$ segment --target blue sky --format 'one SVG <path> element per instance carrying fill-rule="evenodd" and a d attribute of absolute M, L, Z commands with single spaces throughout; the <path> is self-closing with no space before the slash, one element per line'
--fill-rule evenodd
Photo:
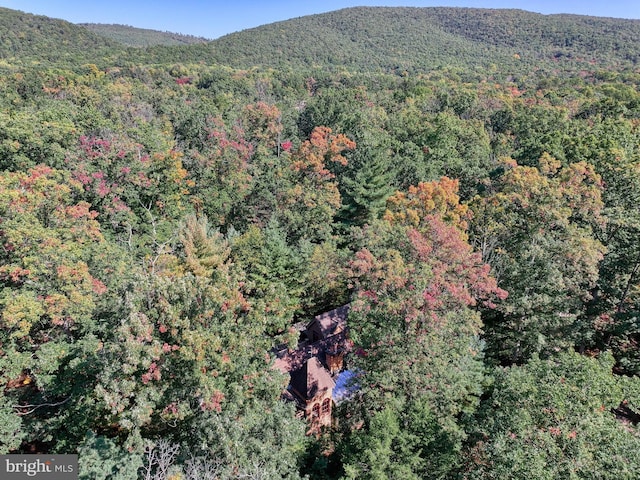
<path fill-rule="evenodd" d="M 352 1 L 346 0 L 138 0 L 0 0 L 0 6 L 66 20 L 75 23 L 115 23 L 200 36 L 213 39 L 225 34 L 277 21 L 354 6 L 414 6 L 418 7 L 443 6 L 494 8 L 516 8 L 545 14 L 556 13 L 573 13 L 587 15 L 640 19 L 640 0 L 438 0 L 385 0 L 381 1 L 361 0 Z"/>

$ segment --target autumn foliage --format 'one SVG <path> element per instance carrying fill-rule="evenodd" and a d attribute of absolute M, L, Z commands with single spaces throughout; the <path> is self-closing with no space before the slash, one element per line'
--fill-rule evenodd
<path fill-rule="evenodd" d="M 418 70 L 396 54 L 366 59 L 384 70 L 353 71 L 361 62 L 341 40 L 296 50 L 305 68 L 282 69 L 291 35 L 278 30 L 278 46 L 255 45 L 278 69 L 251 65 L 236 69 L 220 62 L 228 55 L 241 63 L 258 54 L 230 42 L 224 52 L 210 46 L 131 49 L 84 62 L 66 39 L 63 60 L 20 58 L 20 47 L 37 43 L 42 19 L 0 11 L 3 55 L 0 84 L 0 453 L 79 453 L 82 479 L 274 478 L 287 480 L 517 478 L 636 478 L 640 465 L 637 453 L 640 357 L 640 75 L 633 68 L 634 25 L 594 19 L 565 35 L 548 29 L 559 42 L 534 54 L 507 48 L 508 64 L 465 70 L 443 61 L 448 53 L 424 47 L 431 60 Z M 306 437 L 307 425 L 285 393 L 290 378 L 273 368 L 274 356 L 294 349 L 323 358 L 323 344 L 311 345 L 304 328 L 315 315 L 349 305 L 345 362 L 353 395 L 330 406 L 336 420 L 316 437 Z M 608 71 L 589 42 L 589 59 L 567 54 L 595 24 L 624 35 L 627 56 Z M 477 13 L 443 10 L 430 12 L 465 30 Z M 520 14 L 492 14 L 482 18 L 501 36 Z M 359 22 L 372 11 L 357 9 L 338 13 Z M 46 41 L 70 27 L 56 22 Z M 401 9 L 404 21 L 423 12 Z M 529 25 L 542 25 L 542 16 L 529 15 Z M 174 463 L 163 470 L 159 463 L 163 454 Z"/>
<path fill-rule="evenodd" d="M 398 193 L 388 200 L 389 207 L 382 221 L 366 229 L 366 234 L 375 237 L 389 237 L 385 246 L 377 245 L 378 240 L 371 240 L 372 245 L 358 251 L 350 265 L 359 299 L 365 299 L 374 304 L 393 299 L 390 313 L 403 316 L 408 327 L 416 322 L 427 322 L 420 328 L 427 328 L 428 322 L 442 320 L 447 313 L 474 306 L 480 303 L 488 307 L 493 307 L 492 300 L 506 298 L 507 292 L 499 288 L 490 273 L 490 267 L 482 262 L 480 254 L 474 251 L 468 242 L 463 218 L 467 213 L 467 208 L 459 204 L 456 193 L 457 182 L 444 178 L 438 182 L 421 183 L 417 188 L 411 188 L 408 194 Z M 403 301 L 395 303 L 401 296 Z"/>

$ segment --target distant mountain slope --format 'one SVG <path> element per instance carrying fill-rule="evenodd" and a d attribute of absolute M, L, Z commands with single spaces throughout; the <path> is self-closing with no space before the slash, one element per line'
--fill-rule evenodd
<path fill-rule="evenodd" d="M 484 59 L 491 57 L 502 63 L 513 61 L 512 53 L 485 42 L 476 42 L 442 29 L 433 16 L 428 13 L 432 9 L 414 8 L 370 8 L 362 7 L 303 17 L 246 30 L 222 37 L 210 43 L 214 61 L 240 67 L 260 64 L 269 66 L 344 67 L 357 70 L 400 70 L 426 67 L 431 68 L 451 64 L 452 58 L 469 65 L 484 65 Z"/>
<path fill-rule="evenodd" d="M 62 20 L 53 19 L 45 16 L 34 15 L 0 7 L 0 59 L 10 64 L 45 63 L 57 64 L 70 63 L 92 63 L 107 58 L 122 47 L 117 43 L 95 34 L 84 28 Z"/>
<path fill-rule="evenodd" d="M 217 62 L 245 68 L 253 65 L 282 66 L 324 66 L 339 65 L 358 70 L 430 69 L 447 65 L 483 68 L 498 64 L 515 67 L 519 64 L 574 65 L 578 63 L 614 66 L 640 63 L 640 21 L 569 15 L 544 15 L 518 10 L 503 10 L 459 8 L 357 7 L 323 14 L 308 16 L 271 24 L 227 35 L 209 44 L 211 58 Z"/>
<path fill-rule="evenodd" d="M 518 10 L 504 10 L 452 8 L 433 8 L 429 12 L 444 30 L 474 41 L 521 50 L 545 59 L 552 55 L 555 59 L 559 53 L 591 57 L 612 56 L 619 60 L 636 62 L 640 61 L 640 20 L 633 20 L 563 14 L 545 15 Z"/>
<path fill-rule="evenodd" d="M 197 44 L 209 42 L 205 38 L 147 29 L 115 24 L 102 24 L 88 23 L 86 24 L 79 24 L 96 34 L 127 46 L 136 47 L 145 47 L 158 45 L 173 46 Z"/>
<path fill-rule="evenodd" d="M 181 46 L 166 46 L 169 37 L 184 42 L 184 36 L 122 26 L 78 26 L 67 22 L 0 8 L 0 59 L 10 64 L 70 64 L 95 63 L 100 66 L 124 64 L 181 63 L 215 63 L 243 69 L 259 66 L 267 68 L 341 70 L 368 72 L 418 72 L 450 67 L 483 72 L 500 71 L 507 74 L 537 70 L 575 72 L 583 69 L 626 68 L 640 64 L 640 21 L 570 15 L 542 15 L 524 11 L 460 8 L 356 7 L 274 23 L 228 35 L 210 42 Z M 127 48 L 123 44 L 140 46 L 146 42 L 153 47 Z"/>

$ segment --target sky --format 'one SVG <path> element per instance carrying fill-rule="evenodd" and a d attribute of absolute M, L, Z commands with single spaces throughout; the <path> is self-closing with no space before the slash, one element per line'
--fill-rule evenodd
<path fill-rule="evenodd" d="M 381 1 L 363 0 L 350 1 L 346 0 L 0 0 L 0 7 L 66 20 L 75 23 L 112 23 L 197 36 L 214 39 L 226 34 L 278 21 L 356 6 L 404 6 L 423 7 L 444 6 L 490 8 L 516 8 L 544 14 L 563 13 L 623 18 L 640 19 L 640 0 L 422 0 L 385 0 Z"/>

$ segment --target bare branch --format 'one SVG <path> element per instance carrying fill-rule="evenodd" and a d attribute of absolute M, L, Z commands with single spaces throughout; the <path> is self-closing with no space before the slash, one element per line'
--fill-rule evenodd
<path fill-rule="evenodd" d="M 67 398 L 59 402 L 51 403 L 34 404 L 24 405 L 13 405 L 12 408 L 18 410 L 17 415 L 24 416 L 32 413 L 36 410 L 43 407 L 55 407 L 60 406 L 68 402 L 72 397 L 71 395 Z M 27 411 L 21 411 L 25 409 L 30 409 Z"/>

